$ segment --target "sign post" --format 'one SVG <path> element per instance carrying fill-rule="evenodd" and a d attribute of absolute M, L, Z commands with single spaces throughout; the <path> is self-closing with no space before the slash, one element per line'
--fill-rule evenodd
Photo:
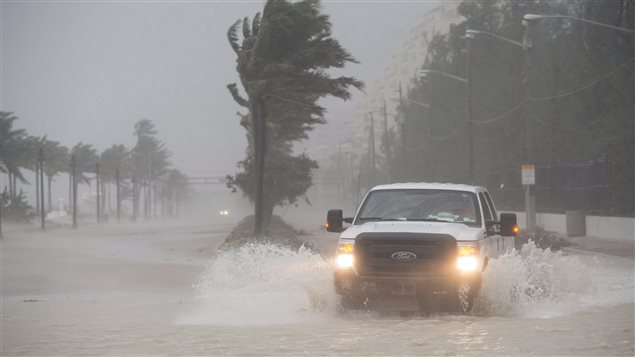
<path fill-rule="evenodd" d="M 533 195 L 530 194 L 531 186 L 535 185 L 535 165 L 531 164 L 525 164 L 521 166 L 521 171 L 522 183 L 525 188 L 525 202 L 526 224 L 526 230 L 529 231 L 533 230 L 535 226 L 535 219 L 536 215 L 535 208 L 535 199 Z"/>

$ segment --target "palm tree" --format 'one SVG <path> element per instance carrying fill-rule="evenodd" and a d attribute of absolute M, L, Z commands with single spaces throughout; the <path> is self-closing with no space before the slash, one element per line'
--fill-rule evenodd
<path fill-rule="evenodd" d="M 42 148 L 44 153 L 43 161 L 44 169 L 44 173 L 47 177 L 48 197 L 48 211 L 52 211 L 52 204 L 51 189 L 53 178 L 62 172 L 66 172 L 69 160 L 69 151 L 67 147 L 63 146 L 57 141 L 48 140 L 46 136 L 45 136 L 37 142 L 38 148 Z"/>
<path fill-rule="evenodd" d="M 109 209 L 110 211 L 110 184 L 115 181 L 118 173 L 120 178 L 126 178 L 130 176 L 130 151 L 123 145 L 113 145 L 112 147 L 107 149 L 102 152 L 100 162 L 100 171 L 102 183 L 102 197 L 108 197 Z M 105 198 L 102 202 L 102 211 L 104 210 L 106 202 Z M 106 194 L 106 187 L 108 187 L 108 194 Z"/>
<path fill-rule="evenodd" d="M 74 159 L 75 171 L 75 178 L 71 181 L 75 184 L 69 188 L 71 193 L 75 194 L 80 183 L 85 183 L 90 184 L 90 178 L 84 174 L 95 171 L 95 165 L 98 161 L 99 157 L 98 157 L 96 149 L 92 147 L 92 145 L 80 142 L 71 149 L 71 154 Z M 72 196 L 69 192 L 69 197 L 73 197 Z"/>
<path fill-rule="evenodd" d="M 147 119 L 143 119 L 135 124 L 134 136 L 137 136 L 137 142 L 131 153 L 132 174 L 138 185 L 133 194 L 135 195 L 135 202 L 139 202 L 139 186 L 144 185 L 144 213 L 146 218 L 150 218 L 152 206 L 152 190 L 155 185 L 155 181 L 161 176 L 167 173 L 170 166 L 169 158 L 171 154 L 160 140 L 156 137 L 157 131 L 151 120 Z"/>
<path fill-rule="evenodd" d="M 235 83 L 228 86 L 230 93 L 239 105 L 249 110 L 250 126 L 248 132 L 253 141 L 252 145 L 256 186 L 254 191 L 255 213 L 254 234 L 260 235 L 265 224 L 264 199 L 265 163 L 267 152 L 267 140 L 274 140 L 267 132 L 271 129 L 278 135 L 277 140 L 299 140 L 306 137 L 306 132 L 316 124 L 324 122 L 324 108 L 316 104 L 319 98 L 331 95 L 346 100 L 350 98 L 349 87 L 363 88 L 363 84 L 354 78 L 344 76 L 333 78 L 325 71 L 330 68 L 341 68 L 348 62 L 357 62 L 331 35 L 331 25 L 328 16 L 320 14 L 320 0 L 307 0 L 295 2 L 276 0 L 268 0 L 261 16 L 259 12 L 251 22 L 246 18 L 235 22 L 228 30 L 228 40 L 237 57 L 237 69 L 246 97 L 241 96 Z M 238 29 L 242 24 L 242 41 L 239 45 Z"/>
<path fill-rule="evenodd" d="M 190 192 L 190 188 L 188 184 L 187 177 L 177 169 L 172 169 L 167 172 L 165 182 L 165 186 L 162 192 L 162 207 L 164 207 L 164 213 L 170 216 L 176 215 L 177 217 L 180 213 L 180 208 L 182 204 L 187 198 Z"/>
<path fill-rule="evenodd" d="M 9 183 L 9 197 L 13 199 L 16 195 L 16 179 L 23 183 L 27 183 L 20 169 L 26 167 L 23 154 L 25 145 L 24 140 L 27 132 L 23 129 L 13 129 L 14 122 L 20 119 L 11 112 L 6 112 L 0 111 L 0 172 L 7 174 Z"/>

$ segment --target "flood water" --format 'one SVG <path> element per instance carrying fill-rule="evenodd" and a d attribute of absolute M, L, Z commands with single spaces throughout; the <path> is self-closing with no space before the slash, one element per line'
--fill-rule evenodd
<path fill-rule="evenodd" d="M 72 235 L 56 234 L 56 248 L 35 252 L 36 247 L 47 243 L 45 236 L 35 233 L 7 235 L 3 243 L 2 355 L 144 355 L 150 354 L 213 355 L 458 355 L 522 354 L 530 355 L 634 355 L 633 261 L 625 258 L 554 253 L 530 246 L 491 262 L 484 278 L 484 284 L 472 313 L 466 316 L 444 314 L 402 317 L 397 314 L 360 311 L 338 314 L 332 286 L 332 269 L 329 262 L 306 248 L 296 252 L 268 245 L 256 245 L 218 254 L 211 251 L 224 237 L 223 230 L 181 228 L 168 230 L 89 232 Z M 19 257 L 30 253 L 41 258 L 41 269 L 30 267 Z M 136 254 L 123 253 L 132 245 Z"/>

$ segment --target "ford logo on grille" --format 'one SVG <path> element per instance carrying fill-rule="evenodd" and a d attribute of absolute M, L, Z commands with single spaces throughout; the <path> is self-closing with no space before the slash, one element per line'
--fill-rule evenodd
<path fill-rule="evenodd" d="M 399 262 L 406 262 L 414 260 L 417 258 L 417 255 L 411 252 L 405 251 L 397 251 L 399 252 L 394 252 L 391 256 L 392 259 Z"/>

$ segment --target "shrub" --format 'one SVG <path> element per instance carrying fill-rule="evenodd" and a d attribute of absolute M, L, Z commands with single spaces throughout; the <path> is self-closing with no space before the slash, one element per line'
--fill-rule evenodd
<path fill-rule="evenodd" d="M 220 248 L 222 250 L 240 247 L 248 243 L 267 243 L 287 247 L 297 251 L 302 245 L 312 250 L 315 250 L 310 244 L 299 239 L 298 236 L 302 234 L 291 226 L 286 223 L 278 216 L 272 216 L 270 223 L 263 231 L 263 237 L 255 237 L 253 234 L 254 220 L 254 216 L 250 215 L 242 219 L 226 238 Z"/>
<path fill-rule="evenodd" d="M 541 226 L 536 226 L 535 230 L 531 231 L 524 230 L 519 233 L 515 241 L 516 242 L 515 246 L 518 249 L 531 240 L 535 243 L 537 247 L 544 249 L 550 248 L 553 250 L 558 250 L 564 247 L 573 245 L 559 233 L 547 231 Z"/>
<path fill-rule="evenodd" d="M 12 199 L 6 189 L 0 194 L 1 208 L 1 217 L 4 222 L 4 220 L 16 223 L 29 223 L 36 215 L 32 206 L 28 205 L 24 192 L 21 190 L 19 194 Z"/>

